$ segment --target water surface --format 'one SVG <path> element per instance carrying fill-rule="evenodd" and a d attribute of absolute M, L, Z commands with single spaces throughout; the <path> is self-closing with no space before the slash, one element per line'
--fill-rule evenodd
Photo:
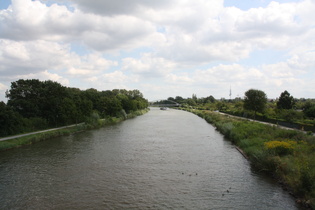
<path fill-rule="evenodd" d="M 171 109 L 164 111 L 152 108 L 150 112 L 142 116 L 111 126 L 95 130 L 40 142 L 33 145 L 0 153 L 0 209 L 278 209 L 298 209 L 292 197 L 275 183 L 263 176 L 252 171 L 249 163 L 235 148 L 231 143 L 227 141 L 209 124 L 202 119 L 190 113 Z"/>

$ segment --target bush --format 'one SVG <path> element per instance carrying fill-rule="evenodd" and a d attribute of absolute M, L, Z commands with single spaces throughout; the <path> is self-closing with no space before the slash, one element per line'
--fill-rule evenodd
<path fill-rule="evenodd" d="M 295 122 L 299 120 L 303 119 L 303 114 L 302 112 L 298 112 L 294 110 L 290 109 L 291 110 L 283 109 L 279 109 L 281 110 L 277 110 L 278 114 L 278 118 L 281 119 L 282 119 L 288 122 Z"/>
<path fill-rule="evenodd" d="M 272 154 L 281 156 L 284 155 L 291 154 L 293 151 L 294 147 L 296 144 L 296 142 L 294 141 L 289 140 L 285 141 L 273 141 L 265 142 L 264 145 L 267 150 Z"/>
<path fill-rule="evenodd" d="M 94 127 L 99 125 L 100 123 L 100 117 L 98 113 L 97 112 L 93 112 L 88 118 L 87 117 L 85 123 L 90 126 L 93 126 Z"/>

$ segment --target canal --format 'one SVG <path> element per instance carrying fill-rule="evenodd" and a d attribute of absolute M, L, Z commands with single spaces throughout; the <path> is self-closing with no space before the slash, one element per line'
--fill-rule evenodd
<path fill-rule="evenodd" d="M 6 151 L 0 153 L 0 209 L 243 209 L 299 209 L 291 196 L 274 182 L 266 177 L 252 170 L 249 163 L 235 148 L 232 144 L 228 141 L 209 124 L 197 116 L 187 112 L 170 109 L 163 111 L 153 107 L 150 112 L 144 115 L 112 126 L 40 142 L 33 145 Z"/>

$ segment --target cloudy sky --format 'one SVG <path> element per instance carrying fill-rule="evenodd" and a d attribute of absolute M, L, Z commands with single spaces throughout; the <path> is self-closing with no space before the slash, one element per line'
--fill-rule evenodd
<path fill-rule="evenodd" d="M 199 97 L 213 96 L 218 99 L 229 98 L 230 86 L 232 91 L 232 98 L 244 96 L 244 92 L 251 88 L 263 90 L 269 98 L 277 98 L 285 89 L 297 98 L 315 98 L 315 0 L 279 0 L 275 1 L 265 0 L 161 0 L 157 1 L 145 0 L 0 0 L 0 101 L 6 101 L 5 91 L 10 88 L 11 82 L 22 79 L 54 80 L 68 87 L 76 87 L 83 89 L 94 88 L 98 90 L 127 89 L 139 89 L 149 101 L 178 96 L 189 97 L 195 94 Z"/>

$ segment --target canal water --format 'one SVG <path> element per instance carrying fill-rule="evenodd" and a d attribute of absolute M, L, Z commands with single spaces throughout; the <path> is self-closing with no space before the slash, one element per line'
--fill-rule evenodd
<path fill-rule="evenodd" d="M 150 112 L 142 116 L 111 126 L 95 130 L 40 142 L 33 145 L 2 152 L 0 154 L 0 209 L 243 209 L 298 209 L 293 198 L 273 181 L 252 170 L 249 163 L 235 148 L 230 142 L 225 140 L 212 126 L 197 116 L 187 112 L 170 109 L 163 111 L 153 107 Z"/>

